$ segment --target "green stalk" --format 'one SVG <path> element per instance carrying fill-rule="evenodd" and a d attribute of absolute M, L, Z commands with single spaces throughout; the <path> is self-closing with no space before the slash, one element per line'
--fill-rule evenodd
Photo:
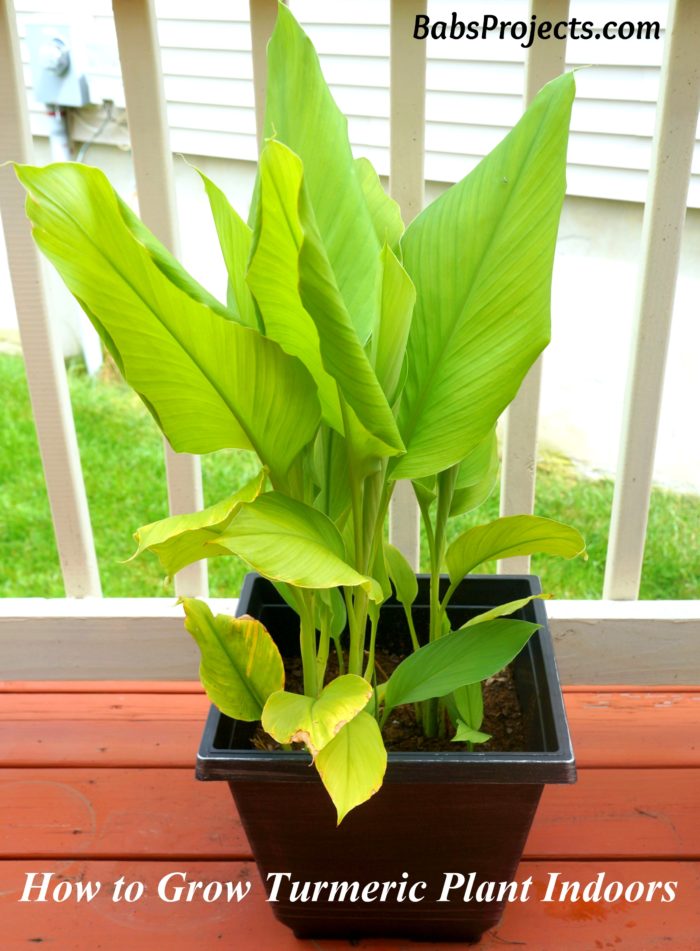
<path fill-rule="evenodd" d="M 332 635 L 337 658 L 339 676 L 342 676 L 345 672 L 345 668 L 344 655 L 340 635 L 336 636 Z"/>
<path fill-rule="evenodd" d="M 430 517 L 430 506 L 419 498 L 418 501 L 425 530 L 429 551 L 430 573 L 430 604 L 429 641 L 433 641 L 433 629 L 435 612 L 434 607 L 434 594 L 436 590 L 436 585 L 439 580 L 439 566 L 437 570 L 438 577 L 436 582 L 436 564 L 438 564 L 436 556 L 435 535 Z M 420 704 L 423 731 L 427 738 L 435 736 L 437 729 L 437 711 L 435 703 L 429 699 Z"/>
<path fill-rule="evenodd" d="M 404 604 L 403 606 L 409 629 L 413 650 L 416 651 L 420 649 L 420 644 L 418 640 L 412 615 L 411 606 Z"/>
<path fill-rule="evenodd" d="M 325 605 L 321 609 L 321 623 L 317 657 L 316 658 L 317 682 L 321 689 L 323 688 L 328 659 L 330 644 L 330 614 Z"/>
<path fill-rule="evenodd" d="M 290 587 L 290 591 L 294 594 L 297 605 L 297 612 L 300 618 L 300 648 L 302 661 L 304 688 L 305 695 L 311 697 L 317 697 L 319 692 L 316 662 L 316 630 L 313 611 L 309 603 L 309 596 L 308 592 Z"/>
<path fill-rule="evenodd" d="M 362 657 L 364 645 L 364 637 L 360 635 L 353 596 L 353 589 L 345 587 L 343 590 L 347 612 L 349 631 L 348 664 L 348 672 L 362 676 Z"/>
<path fill-rule="evenodd" d="M 368 659 L 364 674 L 364 679 L 372 683 L 374 675 L 375 651 L 376 640 L 379 618 L 379 609 L 376 604 L 369 609 L 370 625 L 371 623 Z"/>

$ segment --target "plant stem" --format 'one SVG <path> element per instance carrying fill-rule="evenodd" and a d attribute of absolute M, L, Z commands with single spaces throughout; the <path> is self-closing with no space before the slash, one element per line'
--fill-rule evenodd
<path fill-rule="evenodd" d="M 333 635 L 333 640 L 337 658 L 339 676 L 342 676 L 345 672 L 345 668 L 344 655 L 342 647 L 340 634 L 337 636 Z"/>
<path fill-rule="evenodd" d="M 379 608 L 374 604 L 369 611 L 371 628 L 370 635 L 368 661 L 364 674 L 364 679 L 372 683 L 374 675 L 375 651 L 376 638 L 379 619 Z"/>
<path fill-rule="evenodd" d="M 300 618 L 300 647 L 303 671 L 304 692 L 306 696 L 315 697 L 319 694 L 316 661 L 316 631 L 313 610 L 309 602 L 312 597 L 307 591 L 290 587 L 297 604 L 297 612 Z"/>
<path fill-rule="evenodd" d="M 364 645 L 364 638 L 360 636 L 352 591 L 355 590 L 345 587 L 343 590 L 347 611 L 350 640 L 348 651 L 348 672 L 362 676 L 362 657 Z"/>
<path fill-rule="evenodd" d="M 403 604 L 404 610 L 407 621 L 413 649 L 415 651 L 419 650 L 420 646 L 414 624 L 410 605 Z"/>
<path fill-rule="evenodd" d="M 329 652 L 330 642 L 330 618 L 328 610 L 325 605 L 321 609 L 321 623 L 318 650 L 316 659 L 317 683 L 321 689 L 323 688 Z"/>

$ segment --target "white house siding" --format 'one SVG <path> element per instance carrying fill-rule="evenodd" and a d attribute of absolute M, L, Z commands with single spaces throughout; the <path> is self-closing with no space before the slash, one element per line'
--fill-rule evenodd
<path fill-rule="evenodd" d="M 634 302 L 639 242 L 663 41 L 571 41 L 569 65 L 594 65 L 577 73 L 578 95 L 573 114 L 567 201 L 562 219 L 553 294 L 554 341 L 545 358 L 541 438 L 592 468 L 614 471 Z M 156 0 L 173 150 L 198 157 L 197 162 L 228 191 L 239 210 L 245 214 L 256 152 L 248 0 Z M 429 197 L 467 172 L 508 130 L 520 115 L 524 52 L 516 42 L 489 40 L 483 42 L 433 41 L 428 46 L 426 161 Z M 291 7 L 314 40 L 337 101 L 348 117 L 355 153 L 367 155 L 383 174 L 388 170 L 389 1 L 380 0 L 291 0 Z M 695 157 L 658 446 L 656 476 L 661 482 L 700 488 L 700 440 L 687 437 L 698 430 L 694 410 L 700 403 L 700 382 L 696 356 L 700 349 L 698 254 L 700 247 L 700 201 L 700 161 Z M 110 98 L 124 106 L 110 3 L 106 0 L 15 0 L 21 33 L 30 18 L 65 22 L 67 10 L 83 21 L 91 39 L 86 66 L 95 100 Z M 186 265 L 215 292 L 221 293 L 226 279 L 196 180 L 182 162 L 177 164 L 178 209 L 182 227 L 182 255 Z M 123 120 L 110 125 L 88 159 L 104 168 L 128 200 L 136 199 L 128 146 L 128 131 Z M 571 15 L 601 24 L 609 20 L 666 20 L 666 0 L 571 0 Z M 429 0 L 429 16 L 448 20 L 454 8 L 465 20 L 489 12 L 511 20 L 528 18 L 528 0 Z M 48 160 L 43 107 L 31 104 L 38 162 Z M 88 138 L 99 123 L 99 108 L 82 110 L 72 129 L 78 142 Z M 0 323 L 8 323 L 11 307 L 0 254 Z M 57 293 L 51 298 L 55 309 L 67 315 L 69 302 Z M 103 147 L 109 143 L 123 146 L 123 151 Z"/>
<path fill-rule="evenodd" d="M 157 7 L 173 149 L 187 153 L 254 161 L 256 152 L 248 0 L 158 0 Z M 644 201 L 663 40 L 569 41 L 569 66 L 593 65 L 577 73 L 578 94 L 573 116 L 569 161 L 569 194 L 632 201 Z M 428 41 L 426 178 L 443 183 L 458 180 L 503 137 L 520 115 L 524 51 L 518 41 L 492 38 L 475 41 Z M 389 0 L 356 0 L 332 3 L 327 0 L 292 0 L 291 6 L 314 41 L 338 103 L 349 118 L 350 137 L 357 152 L 372 159 L 382 174 L 388 171 Z M 28 19 L 65 19 L 67 13 L 84 22 L 88 43 L 87 66 L 95 101 L 110 98 L 123 105 L 110 4 L 104 0 L 16 0 L 21 33 Z M 571 0 L 571 15 L 600 25 L 610 20 L 658 20 L 665 26 L 667 0 L 607 2 L 603 0 Z M 432 19 L 450 19 L 452 9 L 466 20 L 487 12 L 508 20 L 528 19 L 528 0 L 491 0 L 487 2 L 431 0 L 427 8 Z M 698 145 L 689 205 L 700 208 L 700 149 Z M 42 107 L 35 103 L 32 123 L 36 135 L 47 132 Z M 122 142 L 125 136 L 112 127 L 105 135 Z M 79 126 L 76 135 L 85 135 L 87 126 Z M 26 67 L 28 89 L 32 80 Z"/>

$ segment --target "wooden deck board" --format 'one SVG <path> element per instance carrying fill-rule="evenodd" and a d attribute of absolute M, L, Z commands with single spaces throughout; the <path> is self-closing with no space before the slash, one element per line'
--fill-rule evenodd
<path fill-rule="evenodd" d="M 273 918 L 254 865 L 247 863 L 211 862 L 102 862 L 42 863 L 40 871 L 54 871 L 69 881 L 104 882 L 103 890 L 89 903 L 18 903 L 27 871 L 37 871 L 36 862 L 0 862 L 0 904 L 3 926 L 3 950 L 12 951 L 35 943 L 67 951 L 152 951 L 155 947 L 174 951 L 208 951 L 219 948 L 233 948 L 248 951 L 350 951 L 346 941 L 299 941 Z M 700 917 L 697 895 L 700 884 L 700 870 L 695 863 L 580 863 L 556 863 L 563 880 L 587 883 L 603 871 L 607 882 L 678 882 L 678 897 L 671 903 L 650 902 L 599 904 L 541 902 L 552 864 L 523 862 L 517 879 L 533 876 L 532 900 L 508 907 L 502 923 L 477 946 L 478 951 L 500 951 L 509 946 L 548 951 L 592 951 L 609 948 L 633 951 L 697 951 Z M 189 881 L 252 881 L 251 893 L 239 904 L 194 902 L 164 903 L 157 895 L 157 883 L 170 872 L 185 872 Z M 369 951 L 422 951 L 475 946 L 372 940 L 353 945 Z M 120 876 L 145 883 L 144 898 L 131 904 L 111 902 L 111 885 Z"/>
<path fill-rule="evenodd" d="M 191 769 L 31 769 L 7 769 L 0 773 L 0 814 L 7 817 L 0 845 L 0 857 L 44 857 L 77 856 L 96 859 L 124 857 L 251 858 L 251 853 L 226 784 L 218 782 L 198 783 Z M 583 769 L 575 786 L 553 786 L 546 789 L 526 849 L 526 855 L 537 859 L 566 857 L 700 859 L 700 822 L 697 815 L 700 798 L 700 770 L 674 770 L 672 784 L 665 769 Z"/>
<path fill-rule="evenodd" d="M 167 948 L 171 951 L 235 948 L 239 951 L 337 950 L 350 948 L 346 942 L 300 942 L 274 920 L 250 857 L 250 849 L 225 783 L 197 783 L 192 766 L 208 704 L 197 683 L 89 683 L 17 684 L 0 682 L 0 760 L 7 766 L 0 774 L 0 906 L 2 951 L 44 943 L 61 951 Z M 690 689 L 574 688 L 565 692 L 579 770 L 577 785 L 546 788 L 518 876 L 534 875 L 533 900 L 509 907 L 501 926 L 482 940 L 479 951 L 494 951 L 510 945 L 532 951 L 596 951 L 607 948 L 697 950 L 700 945 L 700 755 L 697 739 L 700 716 L 700 691 Z M 670 903 L 547 904 L 540 901 L 548 874 L 555 871 L 571 881 L 589 882 L 602 871 L 609 881 L 678 881 L 678 898 Z M 242 904 L 164 903 L 156 895 L 157 880 L 170 871 L 185 871 L 191 880 L 252 880 L 252 892 Z M 67 879 L 105 882 L 104 890 L 90 903 L 18 903 L 26 871 L 53 871 Z M 120 876 L 146 882 L 146 896 L 135 904 L 113 903 L 106 890 Z M 374 951 L 429 951 L 443 946 L 395 941 L 369 941 L 358 946 Z"/>
<path fill-rule="evenodd" d="M 200 738 L 202 720 L 208 706 L 204 695 L 185 693 L 155 695 L 124 693 L 59 693 L 44 695 L 17 693 L 0 693 L 0 761 L 8 766 L 173 767 L 190 767 Z M 700 742 L 698 738 L 700 715 L 700 693 L 677 691 L 629 691 L 618 693 L 592 691 L 565 693 L 577 762 L 580 767 L 675 768 L 700 767 Z"/>

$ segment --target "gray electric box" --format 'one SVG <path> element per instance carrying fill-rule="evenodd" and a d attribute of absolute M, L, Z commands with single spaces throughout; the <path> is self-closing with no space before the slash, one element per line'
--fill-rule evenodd
<path fill-rule="evenodd" d="M 80 69 L 80 59 L 73 46 L 70 24 L 51 24 L 29 23 L 26 30 L 26 39 L 29 50 L 33 89 L 36 100 L 47 105 L 70 107 L 81 107 L 87 105 L 90 101 L 87 78 Z"/>

